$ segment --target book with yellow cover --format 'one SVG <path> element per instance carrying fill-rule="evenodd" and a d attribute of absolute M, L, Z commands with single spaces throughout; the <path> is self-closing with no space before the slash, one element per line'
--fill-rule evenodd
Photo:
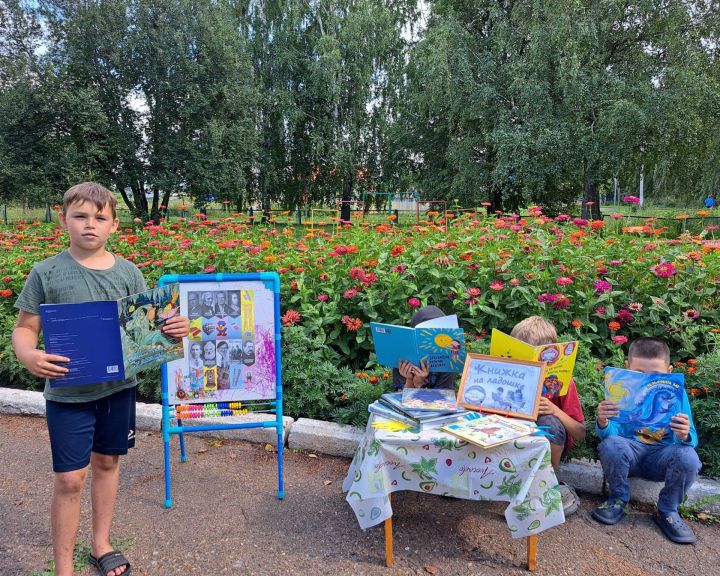
<path fill-rule="evenodd" d="M 542 395 L 548 397 L 566 395 L 570 384 L 576 360 L 578 345 L 578 341 L 574 341 L 535 346 L 526 343 L 494 328 L 491 334 L 490 355 L 502 357 L 545 362 L 546 366 Z"/>
<path fill-rule="evenodd" d="M 487 448 L 497 446 L 521 437 L 532 435 L 537 430 L 532 426 L 514 419 L 493 414 L 474 419 L 466 419 L 459 422 L 443 426 L 441 429 L 479 446 Z"/>

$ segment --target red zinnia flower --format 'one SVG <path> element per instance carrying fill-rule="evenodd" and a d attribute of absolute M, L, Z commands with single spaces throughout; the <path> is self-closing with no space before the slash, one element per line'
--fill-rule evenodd
<path fill-rule="evenodd" d="M 408 306 L 413 309 L 419 308 L 421 306 L 421 302 L 418 298 L 412 297 L 407 300 L 407 302 Z"/>
<path fill-rule="evenodd" d="M 302 317 L 300 313 L 295 310 L 289 310 L 281 317 L 281 321 L 284 326 L 292 326 L 299 322 Z"/>

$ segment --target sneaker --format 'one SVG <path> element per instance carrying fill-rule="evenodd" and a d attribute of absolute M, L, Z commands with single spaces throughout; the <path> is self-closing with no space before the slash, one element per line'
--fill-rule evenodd
<path fill-rule="evenodd" d="M 684 522 L 677 512 L 667 513 L 661 513 L 656 510 L 652 516 L 653 520 L 660 528 L 665 536 L 673 542 L 680 544 L 690 544 L 695 543 L 697 539 L 691 527 Z"/>
<path fill-rule="evenodd" d="M 575 490 L 564 482 L 559 484 L 559 490 L 564 513 L 566 517 L 573 514 L 577 511 L 579 504 L 579 498 Z"/>
<path fill-rule="evenodd" d="M 599 522 L 608 525 L 614 525 L 621 521 L 628 513 L 626 505 L 623 501 L 618 499 L 613 504 L 608 500 L 600 506 L 594 509 L 591 513 L 592 517 Z"/>

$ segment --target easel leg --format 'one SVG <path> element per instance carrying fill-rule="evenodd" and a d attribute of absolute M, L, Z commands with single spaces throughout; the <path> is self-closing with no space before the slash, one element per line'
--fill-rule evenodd
<path fill-rule="evenodd" d="M 184 437 L 184 433 L 179 431 L 180 451 L 180 462 L 187 462 L 188 459 L 186 453 Z M 177 427 L 182 427 L 182 421 L 178 418 L 177 423 Z"/>
<path fill-rule="evenodd" d="M 393 544 L 392 521 L 392 516 L 384 521 L 385 543 L 386 565 L 388 567 L 392 567 L 394 562 L 393 555 Z M 390 499 L 390 495 L 388 493 L 388 499 Z"/>
<path fill-rule="evenodd" d="M 537 543 L 538 545 L 537 535 L 531 535 L 527 537 L 527 567 L 529 571 L 537 571 Z"/>
<path fill-rule="evenodd" d="M 172 508 L 171 487 L 170 474 L 171 474 L 170 451 L 170 440 L 168 439 L 164 441 L 164 457 L 165 479 L 165 508 Z"/>

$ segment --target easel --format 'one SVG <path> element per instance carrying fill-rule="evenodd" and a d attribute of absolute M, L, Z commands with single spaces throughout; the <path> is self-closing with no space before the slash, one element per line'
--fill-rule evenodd
<path fill-rule="evenodd" d="M 275 419 L 257 422 L 224 424 L 211 424 L 187 427 L 183 425 L 182 418 L 177 418 L 177 426 L 171 426 L 171 419 L 178 417 L 175 404 L 170 405 L 168 363 L 162 366 L 162 431 L 164 447 L 165 491 L 165 508 L 171 508 L 173 504 L 171 494 L 170 440 L 173 434 L 178 434 L 180 445 L 180 462 L 186 462 L 188 458 L 185 450 L 184 433 L 255 428 L 275 428 L 277 432 L 278 476 L 278 499 L 284 499 L 283 472 L 283 436 L 280 315 L 280 282 L 278 274 L 274 272 L 249 273 L 173 275 L 165 275 L 160 278 L 158 286 L 178 282 L 181 286 L 181 304 L 184 283 L 193 283 L 197 285 L 212 283 L 233 283 L 231 290 L 238 290 L 241 282 L 248 286 L 259 283 L 273 294 L 273 311 L 275 374 L 275 399 L 259 399 L 255 401 L 257 406 L 262 406 L 261 410 L 275 413 Z M 222 408 L 221 404 L 231 405 L 240 403 L 231 401 L 214 403 L 207 416 L 203 412 L 205 405 L 199 404 L 182 404 L 196 409 L 204 417 L 220 417 L 233 415 L 232 407 Z M 242 406 L 252 409 L 254 404 L 243 402 Z"/>
<path fill-rule="evenodd" d="M 393 567 L 394 562 L 393 549 L 392 516 L 384 521 L 385 551 L 386 567 Z M 526 537 L 527 545 L 527 569 L 530 571 L 537 571 L 537 551 L 538 539 L 537 535 L 531 535 Z M 388 500 L 392 495 L 388 494 Z"/>

